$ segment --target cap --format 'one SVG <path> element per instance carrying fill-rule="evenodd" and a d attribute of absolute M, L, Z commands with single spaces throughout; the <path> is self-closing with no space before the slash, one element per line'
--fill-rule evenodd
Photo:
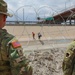
<path fill-rule="evenodd" d="M 0 14 L 4 14 L 10 17 L 14 16 L 13 15 L 6 12 L 8 11 L 7 8 L 7 4 L 4 0 L 0 0 Z"/>

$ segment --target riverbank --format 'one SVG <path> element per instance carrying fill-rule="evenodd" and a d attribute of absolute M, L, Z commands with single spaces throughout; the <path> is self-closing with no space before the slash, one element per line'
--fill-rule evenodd
<path fill-rule="evenodd" d="M 35 34 L 35 38 L 38 39 L 38 36 L 37 35 L 39 31 L 42 35 L 42 39 L 49 39 L 47 38 L 51 39 L 60 38 L 66 39 L 69 38 L 73 38 L 74 40 L 75 36 L 75 26 L 17 26 L 13 25 L 15 26 L 5 26 L 5 30 L 6 28 L 8 32 L 16 36 L 18 39 L 23 38 L 28 39 L 32 39 L 32 32 L 36 33 Z"/>

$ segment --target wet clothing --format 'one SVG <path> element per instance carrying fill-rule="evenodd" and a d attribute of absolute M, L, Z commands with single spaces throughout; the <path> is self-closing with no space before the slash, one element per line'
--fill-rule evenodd
<path fill-rule="evenodd" d="M 68 47 L 66 52 L 64 58 L 62 65 L 62 67 L 64 75 L 75 75 L 75 41 L 73 41 Z"/>
<path fill-rule="evenodd" d="M 38 38 L 39 40 L 42 36 L 41 33 L 38 33 Z"/>
<path fill-rule="evenodd" d="M 33 39 L 35 39 L 35 34 L 36 33 L 32 32 Z"/>
<path fill-rule="evenodd" d="M 10 34 L 4 29 L 0 29 L 0 75 L 32 75 L 32 68 L 33 67 L 29 66 L 29 62 L 23 54 L 23 50 L 20 43 L 18 41 L 14 36 Z"/>

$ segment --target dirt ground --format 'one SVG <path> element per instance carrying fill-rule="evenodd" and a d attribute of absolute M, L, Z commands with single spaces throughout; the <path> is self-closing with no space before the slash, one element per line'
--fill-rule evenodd
<path fill-rule="evenodd" d="M 55 49 L 51 49 L 47 51 L 35 51 L 34 53 L 30 53 L 28 56 L 29 61 L 30 59 L 30 64 L 33 68 L 33 75 L 63 75 L 62 68 L 62 63 L 64 55 L 64 53 L 66 49 L 67 48 L 57 48 Z"/>

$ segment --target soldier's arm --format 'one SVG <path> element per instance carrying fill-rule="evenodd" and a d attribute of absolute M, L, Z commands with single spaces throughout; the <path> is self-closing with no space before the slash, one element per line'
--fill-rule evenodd
<path fill-rule="evenodd" d="M 74 66 L 74 62 L 75 56 L 74 52 L 71 50 L 67 50 L 67 52 L 65 54 L 64 59 L 62 64 L 62 68 L 64 73 L 64 75 L 72 75 Z"/>
<path fill-rule="evenodd" d="M 20 72 L 21 74 L 23 73 L 24 75 L 25 73 L 29 73 L 27 75 L 32 75 L 32 69 L 31 66 L 28 65 L 29 63 L 25 56 L 23 55 L 23 48 L 21 47 L 21 45 L 16 38 L 13 38 L 12 40 L 9 41 L 9 43 L 8 43 L 8 53 L 9 53 L 9 58 L 10 58 L 10 64 L 12 68 L 12 72 L 15 72 L 16 71 L 16 73 L 14 75 L 18 75 Z M 18 69 L 17 69 L 18 68 Z M 16 69 L 17 69 L 17 70 Z"/>

